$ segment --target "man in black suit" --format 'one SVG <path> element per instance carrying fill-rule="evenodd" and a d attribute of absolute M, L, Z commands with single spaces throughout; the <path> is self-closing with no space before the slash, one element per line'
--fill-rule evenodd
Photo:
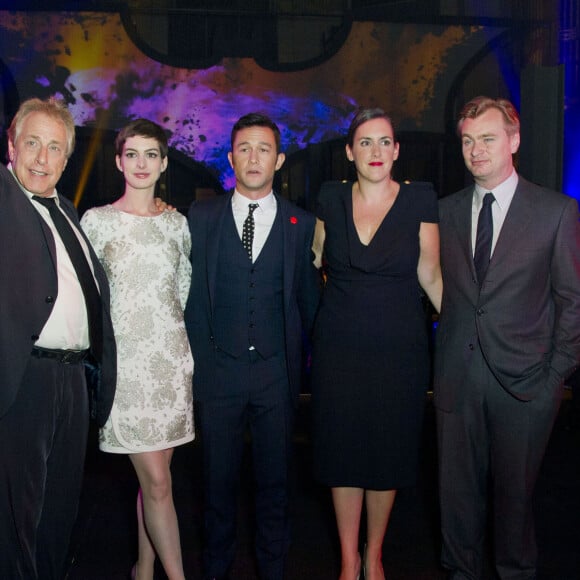
<path fill-rule="evenodd" d="M 532 496 L 540 465 L 561 400 L 564 380 L 577 365 L 580 355 L 580 232 L 576 200 L 530 183 L 516 173 L 512 160 L 520 145 L 520 125 L 517 111 L 508 100 L 479 97 L 468 103 L 461 111 L 458 126 L 465 163 L 476 184 L 440 201 L 441 259 L 444 289 L 440 320 L 437 332 L 434 393 L 438 427 L 440 496 L 443 540 L 442 561 L 453 579 L 475 579 L 481 577 L 488 504 L 493 507 L 493 548 L 496 571 L 501 579 L 531 580 L 536 577 L 537 554 L 532 509 Z"/>
<path fill-rule="evenodd" d="M 282 580 L 289 541 L 288 508 L 288 475 L 295 406 L 299 396 L 303 331 L 310 331 L 318 301 L 318 274 L 313 265 L 312 244 L 315 220 L 312 216 L 271 191 L 275 174 L 286 158 L 280 151 L 280 131 L 269 118 L 259 114 L 250 114 L 239 119 L 232 130 L 229 160 L 236 177 L 235 192 L 191 205 L 189 219 L 192 238 L 192 284 L 185 317 L 195 362 L 194 391 L 199 417 L 204 460 L 206 545 L 204 552 L 204 568 L 208 578 L 226 578 L 235 554 L 237 499 L 245 429 L 250 429 L 256 491 L 256 551 L 259 570 L 262 580 Z"/>
<path fill-rule="evenodd" d="M 0 577 L 12 580 L 60 580 L 65 576 L 68 545 L 77 510 L 81 486 L 89 417 L 89 398 L 85 376 L 85 360 L 89 358 L 99 387 L 92 394 L 93 410 L 100 425 L 106 420 L 113 400 L 116 374 L 116 352 L 109 312 L 109 297 L 106 276 L 82 232 L 73 205 L 54 189 L 74 148 L 74 121 L 66 108 L 55 100 L 30 99 L 21 105 L 8 131 L 9 167 L 0 167 L 0 480 Z M 87 273 L 94 292 L 92 302 L 86 298 L 72 258 L 50 212 L 58 212 L 73 234 Z"/>

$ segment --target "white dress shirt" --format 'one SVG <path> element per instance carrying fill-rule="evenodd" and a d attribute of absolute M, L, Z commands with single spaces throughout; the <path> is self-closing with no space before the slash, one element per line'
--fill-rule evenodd
<path fill-rule="evenodd" d="M 51 313 L 34 346 L 54 349 L 77 350 L 84 350 L 90 347 L 89 337 L 88 318 L 84 295 L 75 270 L 67 251 L 50 217 L 48 208 L 32 199 L 34 195 L 28 191 L 18 182 L 25 195 L 30 199 L 33 206 L 44 220 L 52 232 L 55 241 L 57 266 L 58 293 Z M 75 231 L 92 270 L 92 263 L 86 242 L 78 232 L 78 228 L 69 219 L 65 212 L 63 213 Z M 55 190 L 56 205 L 60 208 L 58 197 Z"/>
<path fill-rule="evenodd" d="M 232 199 L 232 211 L 237 230 L 241 241 L 244 222 L 248 215 L 248 206 L 252 203 L 257 203 L 258 205 L 253 214 L 254 218 L 255 228 L 252 249 L 253 262 L 255 262 L 264 246 L 270 232 L 276 216 L 277 208 L 277 201 L 272 191 L 266 196 L 257 200 L 253 200 L 246 197 L 235 190 Z"/>
<path fill-rule="evenodd" d="M 483 202 L 484 195 L 489 192 L 493 193 L 495 200 L 492 204 L 493 233 L 491 255 L 492 255 L 516 189 L 518 182 L 518 177 L 517 173 L 514 169 L 508 178 L 491 191 L 477 184 L 475 186 L 472 204 L 472 226 L 471 230 L 472 254 L 475 250 L 478 218 Z"/>

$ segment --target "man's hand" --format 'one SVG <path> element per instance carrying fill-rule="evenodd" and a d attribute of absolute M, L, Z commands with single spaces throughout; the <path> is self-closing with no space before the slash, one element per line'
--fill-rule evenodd
<path fill-rule="evenodd" d="M 175 207 L 169 204 L 168 204 L 160 198 L 156 197 L 154 200 L 157 209 L 161 212 L 168 210 L 169 211 L 176 211 Z"/>

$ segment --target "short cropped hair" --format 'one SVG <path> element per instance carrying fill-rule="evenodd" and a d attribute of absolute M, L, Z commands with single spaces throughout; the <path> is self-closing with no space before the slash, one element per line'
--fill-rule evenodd
<path fill-rule="evenodd" d="M 139 118 L 129 123 L 119 131 L 115 140 L 115 152 L 118 157 L 122 155 L 124 146 L 127 139 L 137 136 L 147 138 L 155 139 L 159 147 L 161 158 L 164 159 L 168 154 L 168 139 L 166 131 L 159 125 L 147 119 Z"/>
<path fill-rule="evenodd" d="M 473 119 L 478 117 L 490 109 L 497 109 L 503 116 L 506 133 L 510 136 L 520 132 L 520 120 L 519 115 L 515 107 L 509 100 L 501 98 L 495 99 L 485 96 L 479 96 L 466 103 L 460 112 L 457 124 L 457 133 L 461 137 L 461 129 L 463 122 L 467 119 Z"/>
<path fill-rule="evenodd" d="M 233 149 L 235 140 L 237 133 L 243 129 L 255 126 L 265 127 L 271 129 L 274 134 L 276 147 L 276 154 L 280 153 L 281 143 L 281 136 L 280 131 L 276 123 L 267 116 L 260 113 L 250 113 L 241 117 L 234 125 L 231 132 L 231 148 Z"/>

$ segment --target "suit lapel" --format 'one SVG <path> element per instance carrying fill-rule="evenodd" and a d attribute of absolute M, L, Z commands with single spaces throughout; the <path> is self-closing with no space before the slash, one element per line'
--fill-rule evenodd
<path fill-rule="evenodd" d="M 292 210 L 292 206 L 276 194 L 276 198 L 281 216 L 281 220 L 284 246 L 283 251 L 283 272 L 284 300 L 285 308 L 288 308 L 292 295 L 291 291 L 293 286 L 294 280 L 296 253 L 296 244 L 298 224 L 296 222 L 296 218 L 291 214 Z"/>
<path fill-rule="evenodd" d="M 100 294 L 108 298 L 108 283 L 106 274 L 89 240 L 83 230 L 78 219 L 78 215 L 74 207 L 65 201 L 63 199 L 61 195 L 59 195 L 59 205 L 62 210 L 72 222 L 75 228 L 79 231 L 87 246 L 92 264 L 93 275 L 96 279 Z"/>
<path fill-rule="evenodd" d="M 92 247 L 89 241 L 81 227 L 75 210 L 71 208 L 68 204 L 62 201 L 62 196 L 59 196 L 60 203 L 59 205 L 62 210 L 72 222 L 74 224 L 74 228 L 79 231 L 84 240 L 88 247 L 91 254 L 91 258 L 94 260 L 92 257 Z"/>
<path fill-rule="evenodd" d="M 464 189 L 457 202 L 457 206 L 453 213 L 454 227 L 457 232 L 459 245 L 461 251 L 464 256 L 466 262 L 469 266 L 472 277 L 476 276 L 473 258 L 473 253 L 471 241 L 471 232 L 473 193 L 473 187 Z"/>
<path fill-rule="evenodd" d="M 525 192 L 525 183 L 520 177 L 511 203 L 491 258 L 489 269 L 492 270 L 495 264 L 509 263 L 510 257 L 514 255 L 514 247 L 516 247 L 521 239 L 527 237 L 530 225 L 533 215 L 533 204 Z"/>

